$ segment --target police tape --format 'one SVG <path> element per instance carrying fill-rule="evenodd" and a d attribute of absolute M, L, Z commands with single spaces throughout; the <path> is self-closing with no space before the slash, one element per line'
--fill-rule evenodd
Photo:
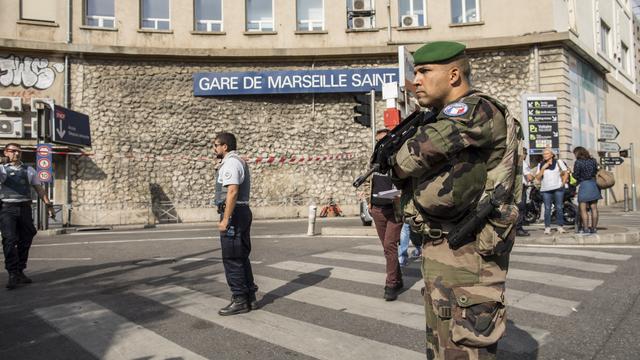
<path fill-rule="evenodd" d="M 242 156 L 247 163 L 256 164 L 276 165 L 291 164 L 303 164 L 315 162 L 331 161 L 350 160 L 354 158 L 356 154 L 349 152 L 344 152 L 335 154 L 313 155 L 260 155 L 252 157 Z M 215 157 L 201 156 L 196 157 L 167 155 L 156 155 L 145 153 L 135 152 L 117 153 L 111 154 L 83 152 L 51 151 L 51 154 L 61 155 L 80 156 L 94 157 L 99 159 L 103 159 L 109 157 L 116 159 L 156 160 L 161 161 L 214 161 Z M 23 152 L 37 152 L 34 150 L 23 150 Z"/>

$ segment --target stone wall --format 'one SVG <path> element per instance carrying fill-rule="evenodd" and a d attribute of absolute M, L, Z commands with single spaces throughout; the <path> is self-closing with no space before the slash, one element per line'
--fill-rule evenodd
<path fill-rule="evenodd" d="M 251 164 L 253 182 L 252 204 L 263 217 L 296 216 L 311 199 L 323 206 L 331 196 L 351 215 L 357 211 L 358 194 L 350 182 L 365 169 L 371 148 L 369 129 L 353 122 L 353 94 L 338 94 L 201 97 L 193 97 L 192 75 L 197 72 L 281 70 L 308 69 L 311 63 L 229 63 L 172 61 L 106 60 L 83 58 L 72 61 L 71 108 L 90 115 L 93 141 L 93 155 L 76 158 L 72 166 L 72 197 L 74 208 L 74 223 L 127 223 L 156 220 L 162 213 L 150 209 L 150 204 L 164 202 L 177 207 L 172 213 L 183 221 L 210 220 L 214 217 L 210 203 L 214 192 L 213 139 L 216 133 L 223 130 L 235 133 L 239 141 L 239 151 L 251 159 L 265 155 L 280 156 L 350 154 L 344 159 L 280 165 Z M 474 84 L 480 89 L 501 98 L 519 115 L 520 94 L 531 91 L 531 57 L 528 49 L 511 51 L 472 53 Z M 394 66 L 394 58 L 369 61 L 315 61 L 314 69 L 355 67 Z M 377 101 L 378 114 L 382 114 L 385 102 Z"/>

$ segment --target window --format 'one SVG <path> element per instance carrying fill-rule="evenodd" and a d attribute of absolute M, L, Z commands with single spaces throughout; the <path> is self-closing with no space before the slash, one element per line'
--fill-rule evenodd
<path fill-rule="evenodd" d="M 98 27 L 113 28 L 115 27 L 115 21 L 114 0 L 86 0 L 85 5 L 85 25 Z"/>
<path fill-rule="evenodd" d="M 195 16 L 195 23 L 194 28 L 196 31 L 211 32 L 223 32 L 222 11 L 222 0 L 195 0 L 194 4 Z"/>
<path fill-rule="evenodd" d="M 21 0 L 20 5 L 20 18 L 24 20 L 30 20 L 51 22 L 55 22 L 55 16 L 57 9 L 57 0 L 49 0 L 45 1 L 39 0 Z"/>
<path fill-rule="evenodd" d="M 324 0 L 297 0 L 297 6 L 296 10 L 297 14 L 297 31 L 324 31 L 324 8 L 323 4 Z"/>
<path fill-rule="evenodd" d="M 426 18 L 425 14 L 426 4 L 426 0 L 399 0 L 398 7 L 399 5 L 399 23 L 401 27 L 426 26 Z"/>
<path fill-rule="evenodd" d="M 622 69 L 626 72 L 629 72 L 629 54 L 628 47 L 622 41 L 621 44 L 621 49 L 620 60 Z"/>
<path fill-rule="evenodd" d="M 610 44 L 611 29 L 601 18 L 600 22 L 600 51 L 606 55 L 607 57 L 611 57 Z"/>
<path fill-rule="evenodd" d="M 273 4 L 272 0 L 246 0 L 246 30 L 256 32 L 264 31 L 265 32 L 270 32 L 274 31 Z"/>
<path fill-rule="evenodd" d="M 141 0 L 141 29 L 170 30 L 170 0 Z"/>
<path fill-rule="evenodd" d="M 375 27 L 375 17 L 374 0 L 347 0 L 347 25 L 349 29 L 371 29 Z"/>
<path fill-rule="evenodd" d="M 480 22 L 479 11 L 479 0 L 451 0 L 451 9 L 452 23 L 457 24 L 475 22 Z"/>

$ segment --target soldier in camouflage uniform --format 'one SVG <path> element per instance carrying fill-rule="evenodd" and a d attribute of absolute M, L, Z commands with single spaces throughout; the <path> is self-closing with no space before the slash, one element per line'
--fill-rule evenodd
<path fill-rule="evenodd" d="M 408 198 L 404 211 L 404 218 L 414 231 L 422 234 L 424 240 L 422 270 L 425 286 L 424 290 L 426 321 L 426 350 L 428 359 L 492 359 L 496 357 L 498 341 L 505 333 L 506 321 L 504 292 L 509 256 L 515 237 L 515 224 L 518 213 L 516 202 L 522 190 L 521 179 L 521 165 L 517 159 L 522 135 L 518 121 L 511 116 L 505 105 L 491 97 L 473 90 L 469 81 L 471 71 L 464 45 L 453 42 L 435 42 L 423 46 L 414 53 L 416 97 L 420 105 L 438 114 L 436 122 L 420 127 L 414 137 L 406 141 L 392 160 L 394 181 L 403 188 L 403 198 Z M 496 186 L 504 186 L 508 195 L 460 246 L 454 247 L 448 243 L 447 234 L 454 229 L 460 227 L 481 201 L 492 194 Z"/>

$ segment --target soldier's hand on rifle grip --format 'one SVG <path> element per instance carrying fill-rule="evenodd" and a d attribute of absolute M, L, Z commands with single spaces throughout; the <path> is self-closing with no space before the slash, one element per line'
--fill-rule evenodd
<path fill-rule="evenodd" d="M 50 204 L 46 204 L 48 214 L 49 213 L 50 218 L 55 220 L 55 210 L 53 206 L 53 204 L 49 203 Z"/>

